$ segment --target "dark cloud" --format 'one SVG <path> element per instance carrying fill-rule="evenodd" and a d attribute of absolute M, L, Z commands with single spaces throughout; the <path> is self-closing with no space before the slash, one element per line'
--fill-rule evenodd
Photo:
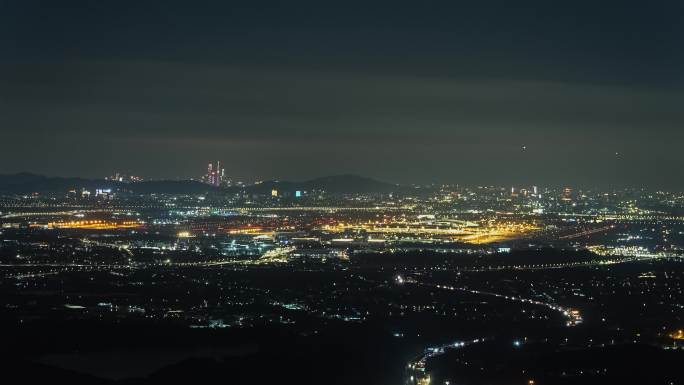
<path fill-rule="evenodd" d="M 365 7 L 281 3 L 197 6 L 174 2 L 158 5 L 125 3 L 56 5 L 37 2 L 5 6 L 0 71 L 0 126 L 7 145 L 0 155 L 0 173 L 27 170 L 62 175 L 100 176 L 116 170 L 130 170 L 153 177 L 193 176 L 200 173 L 208 159 L 222 159 L 230 174 L 250 178 L 297 178 L 351 172 L 402 182 L 434 180 L 469 183 L 598 183 L 684 187 L 674 176 L 684 164 L 677 153 L 682 139 L 682 53 L 678 48 L 683 33 L 681 2 L 659 2 L 656 6 L 624 2 L 548 4 L 544 2 L 484 2 L 467 6 L 428 2 L 411 6 Z"/>

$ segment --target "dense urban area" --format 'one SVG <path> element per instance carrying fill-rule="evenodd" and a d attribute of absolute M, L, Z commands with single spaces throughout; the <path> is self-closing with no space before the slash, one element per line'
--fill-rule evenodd
<path fill-rule="evenodd" d="M 683 383 L 678 363 L 684 358 L 684 194 L 640 189 L 588 189 L 569 187 L 518 186 L 508 187 L 446 185 L 400 186 L 349 175 L 323 178 L 305 182 L 236 183 L 210 164 L 206 174 L 195 181 L 158 182 L 120 175 L 98 180 L 51 178 L 23 174 L 0 177 L 5 192 L 0 199 L 0 257 L 3 349 L 16 371 L 29 378 L 62 376 L 75 383 L 155 383 L 225 376 L 239 383 L 496 384 Z"/>

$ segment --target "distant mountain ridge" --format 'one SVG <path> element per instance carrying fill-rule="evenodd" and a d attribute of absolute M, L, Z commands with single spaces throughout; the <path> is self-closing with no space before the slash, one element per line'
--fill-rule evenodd
<path fill-rule="evenodd" d="M 343 194 L 348 193 L 386 193 L 399 192 L 405 190 L 405 186 L 378 181 L 374 179 L 348 174 L 316 178 L 311 180 L 301 182 L 281 181 L 268 181 L 246 187 L 246 191 L 257 193 L 267 193 L 274 190 L 293 193 L 296 191 L 306 191 L 319 190 L 331 193 Z"/>
<path fill-rule="evenodd" d="M 0 193 L 19 194 L 44 193 L 66 193 L 72 189 L 81 190 L 110 189 L 118 191 L 127 191 L 138 194 L 166 193 L 171 194 L 196 194 L 221 191 L 230 192 L 237 192 L 242 191 L 255 194 L 270 194 L 272 190 L 293 194 L 297 191 L 311 191 L 315 190 L 338 194 L 355 193 L 388 193 L 405 191 L 408 187 L 379 181 L 369 178 L 348 174 L 322 177 L 300 182 L 284 181 L 268 181 L 244 187 L 233 187 L 222 189 L 193 180 L 183 180 L 179 181 L 169 180 L 149 181 L 133 183 L 124 183 L 115 181 L 97 180 L 73 177 L 50 177 L 24 172 L 24 173 L 0 175 Z"/>
<path fill-rule="evenodd" d="M 67 191 L 78 186 L 86 189 L 93 181 L 81 178 L 69 177 L 49 177 L 25 172 L 16 174 L 0 175 L 0 192 L 11 193 L 55 192 L 60 191 Z"/>
<path fill-rule="evenodd" d="M 50 177 L 28 173 L 18 173 L 20 174 L 0 175 L 0 193 L 20 194 L 43 193 L 66 193 L 72 189 L 81 190 L 110 189 L 120 191 L 128 191 L 141 194 L 163 193 L 180 194 L 185 194 L 203 193 L 216 190 L 218 188 L 192 180 L 176 181 L 167 180 L 159 181 L 149 181 L 134 183 L 126 183 L 114 181 L 66 177 Z"/>

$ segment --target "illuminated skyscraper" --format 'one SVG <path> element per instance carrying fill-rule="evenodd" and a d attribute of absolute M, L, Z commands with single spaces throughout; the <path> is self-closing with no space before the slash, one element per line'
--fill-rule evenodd
<path fill-rule="evenodd" d="M 222 183 L 225 174 L 225 170 L 220 168 L 220 161 L 217 161 L 215 169 L 212 163 L 209 163 L 207 169 L 207 173 L 203 179 L 208 184 L 215 186 L 220 186 Z"/>
<path fill-rule="evenodd" d="M 216 186 L 220 186 L 221 182 L 221 177 L 220 172 L 221 170 L 220 165 L 220 161 L 217 161 L 217 164 L 214 176 L 214 181 L 213 185 Z"/>
<path fill-rule="evenodd" d="M 563 201 L 568 202 L 572 201 L 572 189 L 568 187 L 566 187 L 565 189 L 564 187 L 563 193 L 561 199 Z"/>

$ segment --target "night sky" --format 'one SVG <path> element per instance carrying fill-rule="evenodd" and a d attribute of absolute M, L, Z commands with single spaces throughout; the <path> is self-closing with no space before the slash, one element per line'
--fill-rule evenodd
<path fill-rule="evenodd" d="M 0 1 L 0 174 L 27 171 L 50 175 L 98 177 L 125 171 L 151 178 L 198 177 L 212 160 L 222 160 L 229 175 L 250 180 L 271 178 L 297 180 L 320 176 L 353 173 L 399 183 L 436 182 L 475 184 L 640 186 L 684 189 L 684 103 L 684 1 L 517 1 L 311 2 L 87 1 Z"/>

